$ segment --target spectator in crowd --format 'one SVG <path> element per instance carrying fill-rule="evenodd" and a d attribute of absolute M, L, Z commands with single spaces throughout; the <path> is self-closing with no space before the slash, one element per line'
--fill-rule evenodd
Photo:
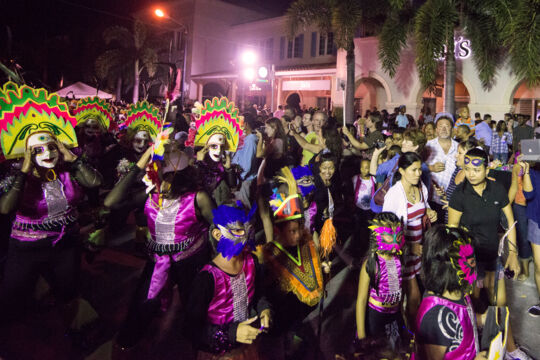
<path fill-rule="evenodd" d="M 289 129 L 289 133 L 293 135 L 295 139 L 302 148 L 314 154 L 318 154 L 324 150 L 327 149 L 340 160 L 343 149 L 342 140 L 337 130 L 336 123 L 334 119 L 331 120 L 327 120 L 327 123 L 321 129 L 321 133 L 316 144 L 310 143 L 299 134 L 294 131 L 294 129 Z"/>
<path fill-rule="evenodd" d="M 347 137 L 353 147 L 359 150 L 372 150 L 377 147 L 378 142 L 384 143 L 384 137 L 382 133 L 382 122 L 379 115 L 370 115 L 365 122 L 366 127 L 369 131 L 368 135 L 364 137 L 361 133 L 360 135 L 359 133 L 360 141 L 355 138 L 346 127 L 342 130 L 344 135 Z"/>
<path fill-rule="evenodd" d="M 433 115 L 431 113 L 431 109 L 430 107 L 426 107 L 424 117 L 424 124 L 433 123 L 434 119 Z"/>
<path fill-rule="evenodd" d="M 274 112 L 273 116 L 279 119 L 280 118 L 284 115 L 283 105 L 278 105 L 278 110 Z"/>
<path fill-rule="evenodd" d="M 406 114 L 406 107 L 405 105 L 401 105 L 398 109 L 398 114 L 396 117 L 396 123 L 398 127 L 403 128 L 407 128 L 410 124 L 409 125 L 409 120 Z"/>
<path fill-rule="evenodd" d="M 471 135 L 470 128 L 466 125 L 461 125 L 454 130 L 455 134 L 455 135 L 454 139 L 458 142 L 460 142 L 468 140 Z"/>
<path fill-rule="evenodd" d="M 460 125 L 464 125 L 468 126 L 471 131 L 471 135 L 472 133 L 474 136 L 475 130 L 475 124 L 472 119 L 471 121 L 469 109 L 467 106 L 458 109 L 457 115 L 458 113 L 458 118 L 454 125 L 454 129 L 457 129 Z"/>
<path fill-rule="evenodd" d="M 481 122 L 483 121 L 480 113 L 479 112 L 475 112 L 474 117 L 475 115 L 474 123 L 475 121 L 475 125 L 477 125 Z"/>
<path fill-rule="evenodd" d="M 312 131 L 308 132 L 305 137 L 305 141 L 310 144 L 314 145 L 318 145 L 320 140 L 319 140 L 322 135 L 321 130 L 323 126 L 327 123 L 328 119 L 328 115 L 321 111 L 316 111 L 311 118 L 312 126 Z M 304 146 L 302 146 L 303 149 L 302 154 L 302 158 L 301 165 L 303 166 L 308 164 L 315 153 L 311 151 Z"/>
<path fill-rule="evenodd" d="M 476 130 L 475 135 L 476 138 L 483 147 L 486 152 L 490 154 L 490 150 L 492 139 L 492 134 L 493 132 L 490 124 L 491 122 L 491 114 L 484 114 L 483 121 L 476 126 Z"/>
<path fill-rule="evenodd" d="M 497 124 L 496 131 L 492 135 L 492 140 L 491 144 L 490 153 L 493 157 L 494 160 L 499 160 L 502 164 L 506 164 L 508 161 L 508 156 L 509 146 L 512 142 L 512 128 L 510 128 L 508 132 L 507 124 L 504 120 L 500 120 Z"/>
<path fill-rule="evenodd" d="M 312 115 L 310 112 L 305 112 L 302 116 L 302 136 L 305 137 L 309 134 L 313 132 L 313 128 Z"/>
<path fill-rule="evenodd" d="M 258 174 L 263 174 L 266 179 L 271 179 L 279 169 L 286 165 L 285 164 L 286 159 L 284 155 L 287 148 L 287 138 L 281 122 L 279 119 L 274 117 L 267 120 L 264 131 L 264 135 L 260 132 L 258 130 L 256 134 L 258 138 L 256 157 L 264 159 Z M 263 180 L 258 183 L 266 182 Z"/>
<path fill-rule="evenodd" d="M 521 140 L 526 139 L 534 139 L 534 130 L 531 126 L 527 125 L 527 118 L 521 114 L 517 114 L 517 121 L 518 125 L 513 129 L 513 151 L 515 152 L 518 148 L 518 144 L 520 144 Z"/>

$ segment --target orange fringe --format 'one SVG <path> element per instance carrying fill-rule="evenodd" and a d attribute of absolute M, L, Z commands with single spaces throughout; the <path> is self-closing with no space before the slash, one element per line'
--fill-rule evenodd
<path fill-rule="evenodd" d="M 323 225 L 319 239 L 323 257 L 326 259 L 331 252 L 336 242 L 337 237 L 336 230 L 333 224 L 332 218 L 328 218 Z"/>

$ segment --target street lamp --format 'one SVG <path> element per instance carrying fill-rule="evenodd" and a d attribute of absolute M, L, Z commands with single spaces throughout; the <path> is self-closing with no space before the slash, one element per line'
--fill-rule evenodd
<path fill-rule="evenodd" d="M 184 43 L 183 55 L 182 74 L 182 80 L 180 84 L 180 89 L 181 103 L 184 104 L 184 91 L 185 87 L 186 69 L 186 65 L 187 51 L 188 31 L 185 25 L 176 20 L 159 8 L 154 9 L 154 15 L 160 18 L 164 18 L 171 21 L 183 29 Z M 170 54 L 172 49 L 172 45 L 170 48 Z"/>

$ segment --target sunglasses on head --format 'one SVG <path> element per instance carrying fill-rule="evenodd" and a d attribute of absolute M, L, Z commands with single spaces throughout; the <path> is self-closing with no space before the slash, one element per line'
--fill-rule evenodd
<path fill-rule="evenodd" d="M 35 147 L 32 149 L 32 153 L 35 155 L 40 154 L 46 151 L 46 150 L 53 151 L 57 151 L 58 149 L 57 145 L 53 143 L 52 143 L 44 145 Z"/>
<path fill-rule="evenodd" d="M 467 164 L 472 163 L 473 166 L 477 166 L 484 165 L 484 159 L 480 158 L 471 158 L 466 156 L 464 159 L 464 164 Z"/>

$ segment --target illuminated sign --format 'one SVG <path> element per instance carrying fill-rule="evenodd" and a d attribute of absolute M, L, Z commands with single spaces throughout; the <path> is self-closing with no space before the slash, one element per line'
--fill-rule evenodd
<path fill-rule="evenodd" d="M 472 53 L 471 46 L 471 41 L 468 39 L 466 39 L 461 36 L 460 36 L 454 39 L 454 54 L 456 59 L 466 59 L 470 57 Z M 443 61 L 444 57 L 440 57 L 436 60 Z M 444 53 L 446 53 L 446 46 L 444 46 Z"/>
<path fill-rule="evenodd" d="M 285 91 L 311 90 L 313 91 L 320 90 L 331 90 L 331 80 L 312 80 L 296 81 L 292 80 L 290 81 L 284 81 L 283 84 L 282 89 Z"/>

